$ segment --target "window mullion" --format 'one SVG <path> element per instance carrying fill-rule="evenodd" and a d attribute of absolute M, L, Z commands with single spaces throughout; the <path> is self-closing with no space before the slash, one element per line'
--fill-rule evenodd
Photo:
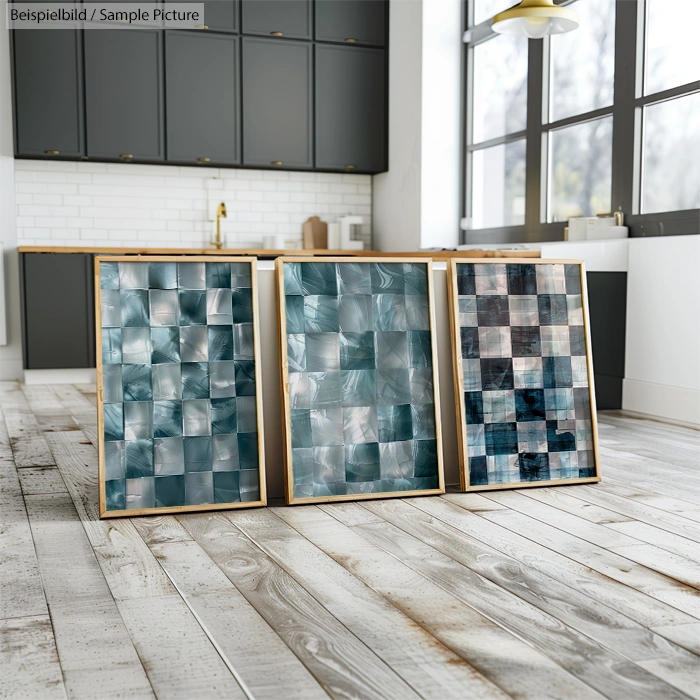
<path fill-rule="evenodd" d="M 639 176 L 639 155 L 638 150 L 641 146 L 640 129 L 640 116 L 635 106 L 635 99 L 642 68 L 640 62 L 643 38 L 640 33 L 643 29 L 638 19 L 640 13 L 643 9 L 644 0 L 616 0 L 614 93 L 613 116 L 612 157 L 612 182 L 611 205 L 613 211 L 620 209 L 626 214 L 635 214 L 635 191 L 638 186 Z"/>
<path fill-rule="evenodd" d="M 533 242 L 540 240 L 542 216 L 541 206 L 542 200 L 542 167 L 547 167 L 542 161 L 542 125 L 544 65 L 544 40 L 528 40 L 528 56 L 526 148 L 526 177 L 525 196 L 526 200 L 525 213 L 526 239 Z"/>

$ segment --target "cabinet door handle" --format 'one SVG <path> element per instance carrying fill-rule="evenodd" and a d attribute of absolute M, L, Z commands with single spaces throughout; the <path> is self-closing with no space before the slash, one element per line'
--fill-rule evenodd
<path fill-rule="evenodd" d="M 273 31 L 269 33 L 273 36 L 280 37 L 278 36 L 283 36 L 283 33 L 279 31 Z"/>
<path fill-rule="evenodd" d="M 125 160 L 132 159 L 133 159 L 133 155 L 128 153 L 124 153 L 119 155 L 120 158 Z"/>
<path fill-rule="evenodd" d="M 53 156 L 55 155 L 59 155 L 59 151 L 57 150 L 45 150 L 44 153 L 45 155 L 49 155 Z"/>
<path fill-rule="evenodd" d="M 199 163 L 206 163 L 210 162 L 211 159 L 208 157 L 200 157 L 195 160 Z"/>
<path fill-rule="evenodd" d="M 357 40 L 353 38 L 346 38 L 345 41 L 347 43 L 356 43 Z"/>
<path fill-rule="evenodd" d="M 276 166 L 280 166 L 283 165 L 283 161 L 282 161 L 276 160 L 278 161 L 271 161 L 271 164 Z"/>
<path fill-rule="evenodd" d="M 353 164 L 347 164 L 345 167 L 346 170 L 351 170 L 356 168 L 357 167 Z"/>

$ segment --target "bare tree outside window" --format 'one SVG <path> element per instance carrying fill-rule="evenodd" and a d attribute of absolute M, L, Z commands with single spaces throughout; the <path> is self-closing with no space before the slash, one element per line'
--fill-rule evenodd
<path fill-rule="evenodd" d="M 524 130 L 526 126 L 527 104 L 527 67 L 528 53 L 527 38 L 500 35 L 476 47 L 474 51 L 474 116 L 473 143 L 479 143 L 500 136 Z"/>
<path fill-rule="evenodd" d="M 680 210 L 700 207 L 700 91 L 688 95 L 649 104 L 643 108 L 643 123 L 641 209 L 642 213 Z M 647 0 L 646 10 L 644 95 L 652 97 L 659 92 L 700 80 L 700 49 L 698 45 L 697 27 L 700 22 L 700 3 L 696 0 Z"/>
<path fill-rule="evenodd" d="M 612 116 L 580 123 L 563 129 L 551 131 L 549 152 L 550 164 L 548 176 L 549 188 L 549 222 L 566 221 L 571 217 L 590 216 L 611 212 L 612 133 Z"/>
<path fill-rule="evenodd" d="M 549 114 L 552 122 L 613 105 L 614 74 L 615 0 L 586 0 L 575 4 L 580 20 L 580 28 L 571 34 L 556 35 L 550 38 L 550 97 Z M 572 217 L 587 216 L 610 212 L 611 204 L 612 142 L 612 117 L 579 123 L 559 130 L 552 130 L 549 135 L 548 200 L 548 222 L 565 221 Z"/>
<path fill-rule="evenodd" d="M 652 105 L 644 109 L 644 131 L 642 193 L 642 212 L 656 212 L 700 208 L 700 92 Z"/>
<path fill-rule="evenodd" d="M 575 3 L 574 8 L 580 18 L 580 26 L 575 32 L 552 36 L 550 40 L 551 71 L 549 116 L 550 122 L 613 105 L 614 71 L 615 0 L 587 0 Z"/>
<path fill-rule="evenodd" d="M 700 52 L 697 29 L 700 24 L 700 2 L 696 0 L 647 0 L 645 55 L 645 83 L 644 94 L 648 95 L 691 82 L 700 79 Z"/>

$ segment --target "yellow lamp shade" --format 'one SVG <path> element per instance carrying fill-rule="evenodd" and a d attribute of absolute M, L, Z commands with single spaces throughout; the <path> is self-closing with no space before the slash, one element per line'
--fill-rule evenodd
<path fill-rule="evenodd" d="M 534 39 L 542 38 L 547 35 L 562 33 L 574 30 L 579 26 L 578 17 L 575 12 L 565 7 L 557 7 L 552 0 L 522 0 L 517 6 L 496 15 L 493 20 L 492 29 L 498 33 L 528 37 Z"/>

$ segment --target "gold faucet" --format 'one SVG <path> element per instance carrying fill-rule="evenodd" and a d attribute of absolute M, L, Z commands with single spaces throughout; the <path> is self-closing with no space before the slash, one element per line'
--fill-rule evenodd
<path fill-rule="evenodd" d="M 216 239 L 210 242 L 218 249 L 222 249 L 223 243 L 221 236 L 221 217 L 226 218 L 227 216 L 226 207 L 224 202 L 222 202 L 218 205 L 217 212 Z"/>

